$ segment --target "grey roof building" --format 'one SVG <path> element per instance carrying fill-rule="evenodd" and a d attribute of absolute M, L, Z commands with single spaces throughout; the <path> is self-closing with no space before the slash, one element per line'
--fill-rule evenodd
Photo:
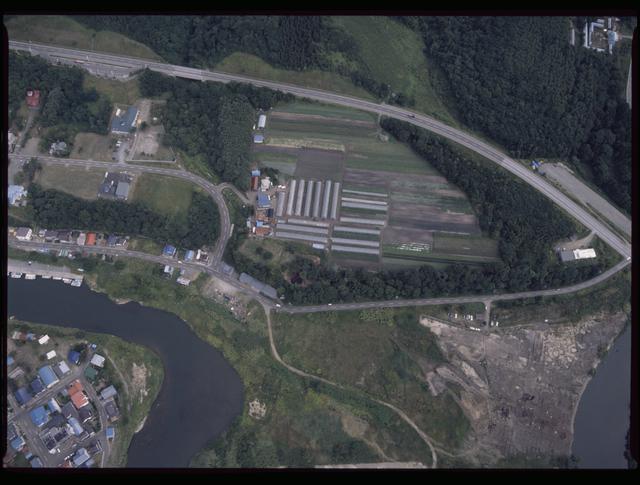
<path fill-rule="evenodd" d="M 136 107 L 131 106 L 126 110 L 117 109 L 115 116 L 112 120 L 111 127 L 111 132 L 118 134 L 127 134 L 131 133 L 133 127 L 134 127 L 138 117 L 139 112 Z"/>
<path fill-rule="evenodd" d="M 255 290 L 271 298 L 276 299 L 277 297 L 277 291 L 272 287 L 268 285 L 257 280 L 249 275 L 245 273 L 240 273 L 239 282 L 247 284 Z"/>
<path fill-rule="evenodd" d="M 130 184 L 126 182 L 119 182 L 116 189 L 115 194 L 116 198 L 122 199 L 126 200 L 128 197 L 130 186 Z"/>
<path fill-rule="evenodd" d="M 106 400 L 112 397 L 117 395 L 117 391 L 113 385 L 111 385 L 101 391 L 100 395 L 103 400 Z"/>

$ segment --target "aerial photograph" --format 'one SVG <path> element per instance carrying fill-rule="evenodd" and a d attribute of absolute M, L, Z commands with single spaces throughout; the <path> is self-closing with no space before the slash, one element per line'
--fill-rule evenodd
<path fill-rule="evenodd" d="M 637 468 L 637 331 L 632 312 L 632 165 L 637 152 L 633 108 L 637 78 L 637 10 L 600 10 L 587 12 L 455 13 L 290 12 L 113 14 L 3 13 L 5 200 L 3 382 L 3 469 L 21 479 L 37 468 L 77 474 L 73 469 L 153 469 L 231 473 L 279 469 L 319 474 L 446 470 L 632 470 Z"/>

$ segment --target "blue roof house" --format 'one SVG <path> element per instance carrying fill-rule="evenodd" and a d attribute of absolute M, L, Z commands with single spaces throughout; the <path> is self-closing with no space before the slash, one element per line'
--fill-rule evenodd
<path fill-rule="evenodd" d="M 261 207 L 271 207 L 271 204 L 268 195 L 263 193 L 259 193 L 258 196 L 258 206 Z"/>
<path fill-rule="evenodd" d="M 44 386 L 40 378 L 36 377 L 30 384 L 30 387 L 34 395 L 38 395 L 40 393 L 45 390 Z"/>
<path fill-rule="evenodd" d="M 175 247 L 170 245 L 166 245 L 163 250 L 163 255 L 165 256 L 174 257 L 177 251 Z"/>
<path fill-rule="evenodd" d="M 80 353 L 74 350 L 70 350 L 68 354 L 68 360 L 74 364 L 78 365 L 80 361 Z"/>
<path fill-rule="evenodd" d="M 27 389 L 26 386 L 24 386 L 20 388 L 14 393 L 14 396 L 16 400 L 20 405 L 24 405 L 28 403 L 32 398 L 32 396 Z"/>
<path fill-rule="evenodd" d="M 195 252 L 192 250 L 187 250 L 185 256 L 185 261 L 191 261 L 193 260 L 195 256 Z"/>
<path fill-rule="evenodd" d="M 263 143 L 264 141 L 264 136 L 260 134 L 256 134 L 255 136 L 254 134 L 254 143 Z"/>
<path fill-rule="evenodd" d="M 115 435 L 115 428 L 112 426 L 108 426 L 106 429 L 106 438 L 109 439 L 114 439 Z"/>
<path fill-rule="evenodd" d="M 16 451 L 20 451 L 25 445 L 26 443 L 22 436 L 16 436 L 10 443 L 11 447 Z"/>
<path fill-rule="evenodd" d="M 43 466 L 43 464 L 40 458 L 36 456 L 30 462 L 31 467 L 34 468 L 42 468 Z"/>
<path fill-rule="evenodd" d="M 261 171 L 258 169 L 254 170 L 251 171 L 251 176 L 258 176 L 258 178 L 261 174 Z"/>
<path fill-rule="evenodd" d="M 7 366 L 9 366 L 13 364 L 15 363 L 13 362 L 15 362 L 13 357 L 9 356 L 7 356 Z"/>
<path fill-rule="evenodd" d="M 49 388 L 59 382 L 59 380 L 51 366 L 47 365 L 42 367 L 38 370 L 38 374 L 40 378 L 46 387 Z"/>
<path fill-rule="evenodd" d="M 40 406 L 35 408 L 29 413 L 32 421 L 36 426 L 41 427 L 48 422 L 49 418 L 48 412 L 46 410 L 44 406 Z"/>

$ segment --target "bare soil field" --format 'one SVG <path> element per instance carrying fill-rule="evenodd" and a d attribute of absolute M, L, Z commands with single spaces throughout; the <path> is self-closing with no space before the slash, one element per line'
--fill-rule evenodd
<path fill-rule="evenodd" d="M 382 233 L 382 240 L 384 244 L 420 242 L 427 244 L 433 244 L 433 233 L 426 231 L 417 229 L 413 229 L 405 227 L 391 226 L 386 226 Z"/>
<path fill-rule="evenodd" d="M 598 363 L 598 346 L 608 346 L 621 331 L 627 318 L 624 313 L 609 315 L 597 315 L 586 318 L 576 324 L 551 326 L 546 324 L 528 325 L 497 330 L 491 333 L 474 331 L 422 316 L 420 322 L 438 337 L 438 345 L 449 361 L 424 375 L 430 393 L 437 395 L 455 388 L 456 401 L 462 408 L 471 425 L 472 431 L 455 455 L 464 457 L 473 466 L 490 466 L 500 460 L 514 455 L 543 456 L 569 456 L 571 452 L 574 413 L 585 385 L 589 379 L 589 371 Z"/>
<path fill-rule="evenodd" d="M 340 152 L 314 149 L 300 149 L 299 156 L 294 173 L 295 177 L 305 179 L 341 181 L 344 170 L 344 154 Z"/>

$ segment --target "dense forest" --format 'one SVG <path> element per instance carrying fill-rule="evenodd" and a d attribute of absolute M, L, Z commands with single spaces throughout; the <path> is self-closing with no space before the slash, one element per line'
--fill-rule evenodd
<path fill-rule="evenodd" d="M 162 244 L 170 243 L 183 248 L 198 248 L 205 245 L 213 245 L 219 233 L 219 217 L 218 208 L 209 197 L 195 192 L 186 219 L 170 219 L 155 212 L 140 202 L 125 202 L 100 199 L 93 201 L 87 201 L 53 189 L 45 190 L 37 184 L 31 184 L 28 195 L 34 221 L 38 226 L 50 229 L 72 229 L 101 231 L 126 235 L 147 237 Z"/>
<path fill-rule="evenodd" d="M 10 121 L 15 120 L 21 103 L 25 100 L 27 89 L 40 89 L 40 106 L 38 123 L 52 133 L 45 133 L 45 137 L 49 136 L 52 140 L 59 139 L 71 144 L 76 132 L 93 132 L 103 134 L 108 133 L 112 105 L 106 97 L 99 95 L 95 89 L 84 90 L 83 85 L 84 73 L 79 68 L 71 67 L 54 66 L 40 58 L 20 54 L 10 51 L 9 56 L 8 85 L 9 89 L 8 105 Z"/>
<path fill-rule="evenodd" d="M 422 129 L 394 119 L 383 119 L 382 127 L 400 141 L 406 143 L 467 194 L 478 216 L 481 227 L 488 234 L 499 239 L 499 249 L 502 263 L 486 265 L 480 268 L 463 265 L 452 265 L 440 270 L 427 265 L 411 269 L 374 272 L 357 269 L 334 269 L 315 264 L 308 259 L 297 257 L 280 272 L 236 254 L 234 260 L 237 271 L 245 271 L 270 283 L 293 304 L 309 304 L 330 301 L 351 301 L 402 298 L 416 298 L 505 291 L 514 292 L 563 286 L 590 278 L 601 272 L 613 262 L 602 254 L 594 261 L 560 264 L 551 249 L 553 242 L 571 236 L 576 230 L 575 223 L 548 200 L 527 185 L 485 160 L 477 160 L 462 149 Z M 288 282 L 283 279 L 283 274 L 289 275 Z"/>
<path fill-rule="evenodd" d="M 566 17 L 431 17 L 401 17 L 405 24 L 421 33 L 425 42 L 427 56 L 439 66 L 446 76 L 455 106 L 463 122 L 502 144 L 517 158 L 541 157 L 562 158 L 573 164 L 583 176 L 598 186 L 616 203 L 629 213 L 631 209 L 631 125 L 630 110 L 623 96 L 628 66 L 621 67 L 615 56 L 569 45 L 569 23 Z"/>
<path fill-rule="evenodd" d="M 290 100 L 292 96 L 271 90 L 233 83 L 226 84 L 197 82 L 181 79 L 174 79 L 146 70 L 139 77 L 141 94 L 146 97 L 164 96 L 168 99 L 163 117 L 166 131 L 165 143 L 178 148 L 192 156 L 201 155 L 211 169 L 220 176 L 222 180 L 230 182 L 243 190 L 248 190 L 251 139 L 252 126 L 255 122 L 257 109 L 268 109 L 281 100 Z"/>
<path fill-rule="evenodd" d="M 153 16 L 73 16 L 74 19 L 93 29 L 114 31 L 147 45 L 158 54 L 171 63 L 199 67 L 211 67 L 237 51 L 254 55 L 275 67 L 290 70 L 317 69 L 336 72 L 351 79 L 355 85 L 362 87 L 383 99 L 391 94 L 390 86 L 375 80 L 364 63 L 360 59 L 357 48 L 347 33 L 331 24 L 330 18 L 319 16 Z M 388 101 L 400 105 L 409 103 L 407 96 L 401 94 Z M 337 62 L 338 57 L 344 61 Z"/>

